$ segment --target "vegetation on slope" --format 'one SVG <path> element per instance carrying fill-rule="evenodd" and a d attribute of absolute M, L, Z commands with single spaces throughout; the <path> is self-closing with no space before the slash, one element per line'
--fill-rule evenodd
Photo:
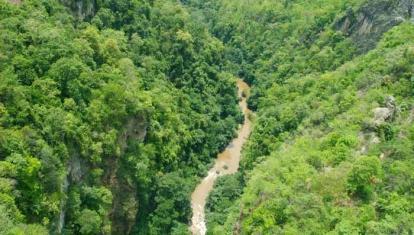
<path fill-rule="evenodd" d="M 277 95 L 276 105 L 297 102 L 305 103 L 309 110 L 295 134 L 291 136 L 261 164 L 250 173 L 247 186 L 241 199 L 242 213 L 238 217 L 242 233 L 297 233 L 301 231 L 316 233 L 351 234 L 355 233 L 376 234 L 409 233 L 414 225 L 412 184 L 414 177 L 410 169 L 414 166 L 413 155 L 413 127 L 412 123 L 413 87 L 411 79 L 412 75 L 413 43 L 405 43 L 413 36 L 414 28 L 410 23 L 396 28 L 386 36 L 379 47 L 367 55 L 344 65 L 336 71 L 317 76 L 308 76 L 298 80 L 290 80 L 282 86 L 276 85 L 269 91 Z M 381 109 L 387 112 L 386 116 L 381 116 Z M 295 90 L 294 94 L 288 90 Z"/>
<path fill-rule="evenodd" d="M 213 234 L 322 234 L 411 234 L 414 226 L 413 157 L 414 153 L 413 98 L 414 26 L 408 22 L 412 15 L 413 3 L 408 0 L 363 1 L 359 0 L 274 1 L 270 0 L 188 0 L 179 2 L 171 0 L 111 0 L 105 1 L 51 0 L 29 0 L 16 4 L 0 0 L 0 234 L 43 234 L 52 233 L 75 234 L 187 234 L 190 214 L 189 196 L 199 175 L 205 172 L 211 159 L 233 137 L 235 128 L 242 118 L 238 110 L 236 91 L 231 73 L 243 78 L 253 86 L 249 106 L 257 112 L 254 130 L 245 149 L 240 173 L 219 179 L 207 205 L 208 233 Z M 186 3 L 192 12 L 180 5 Z"/>
<path fill-rule="evenodd" d="M 235 128 L 242 118 L 238 109 L 235 82 L 230 75 L 221 72 L 224 48 L 221 42 L 210 36 L 206 29 L 192 22 L 186 10 L 175 1 L 83 1 L 81 6 L 78 1 L 63 1 L 69 7 L 82 6 L 73 13 L 59 1 L 28 0 L 16 5 L 2 0 L 0 7 L 0 234 L 9 234 L 59 232 L 66 234 L 165 234 L 186 232 L 190 213 L 189 196 L 199 174 L 205 171 L 207 165 L 218 151 L 233 137 Z"/>
<path fill-rule="evenodd" d="M 411 17 L 412 3 L 408 1 L 377 1 L 373 2 L 332 0 L 328 1 L 213 1 L 192 1 L 192 6 L 201 9 L 205 20 L 215 35 L 226 43 L 226 57 L 233 62 L 229 67 L 253 85 L 250 106 L 258 111 L 253 133 L 245 149 L 242 164 L 242 177 L 231 176 L 218 182 L 210 197 L 207 211 L 209 234 L 300 234 L 408 234 L 413 232 L 414 210 L 413 174 L 409 171 L 413 166 L 413 105 L 412 62 L 414 25 L 408 22 L 394 28 L 383 37 L 380 43 L 376 44 L 383 32 Z M 229 203 L 241 194 L 240 199 L 229 208 Z M 359 55 L 367 49 L 376 48 L 365 55 Z M 238 179 L 240 183 L 229 183 Z M 363 41 L 366 36 L 370 43 Z"/>

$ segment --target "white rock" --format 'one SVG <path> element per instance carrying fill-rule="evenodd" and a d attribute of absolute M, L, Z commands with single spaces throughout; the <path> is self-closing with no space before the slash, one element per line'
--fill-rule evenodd
<path fill-rule="evenodd" d="M 384 123 L 387 120 L 393 116 L 394 110 L 393 110 L 389 108 L 379 107 L 381 108 L 376 108 L 373 110 L 374 114 L 374 124 L 376 125 L 380 125 Z"/>

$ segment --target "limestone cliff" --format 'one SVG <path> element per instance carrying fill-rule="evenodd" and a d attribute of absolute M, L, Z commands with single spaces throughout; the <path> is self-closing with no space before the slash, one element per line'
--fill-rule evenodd
<path fill-rule="evenodd" d="M 77 18 L 81 20 L 87 19 L 93 17 L 97 10 L 97 4 L 96 0 L 83 0 L 85 1 L 77 0 L 61 0 L 62 3 L 66 6 L 70 8 L 75 16 Z"/>
<path fill-rule="evenodd" d="M 377 1 L 369 1 L 358 10 L 348 9 L 345 16 L 339 19 L 335 24 L 335 29 L 341 31 L 346 35 L 352 38 L 352 39 L 357 45 L 361 53 L 362 53 L 374 48 L 376 44 L 384 33 L 393 27 L 405 21 L 414 21 L 414 0 L 395 0 L 391 1 L 387 0 L 379 0 Z"/>

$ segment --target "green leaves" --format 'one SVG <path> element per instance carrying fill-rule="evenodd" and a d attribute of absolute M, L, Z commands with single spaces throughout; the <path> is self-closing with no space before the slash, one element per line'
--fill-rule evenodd
<path fill-rule="evenodd" d="M 363 200 L 370 200 L 373 194 L 374 187 L 380 182 L 382 176 L 382 172 L 380 160 L 376 157 L 369 157 L 361 156 L 353 165 L 353 167 L 350 172 L 347 179 L 348 185 L 348 189 L 351 194 Z"/>
<path fill-rule="evenodd" d="M 247 183 L 239 199 L 227 204 L 226 190 L 233 190 L 235 186 L 219 184 L 210 201 L 210 234 L 299 234 L 384 234 L 412 232 L 413 204 L 413 175 L 410 170 L 413 166 L 412 126 L 413 86 L 412 51 L 413 25 L 408 23 L 403 23 L 384 35 L 376 48 L 365 55 L 360 55 L 366 46 L 374 47 L 377 42 L 371 41 L 387 25 L 382 20 L 371 18 L 360 21 L 351 17 L 343 18 L 355 9 L 372 10 L 376 15 L 390 14 L 375 5 L 358 0 L 352 1 L 255 1 L 202 1 L 192 0 L 185 3 L 204 13 L 205 22 L 215 34 L 225 42 L 226 59 L 231 62 L 225 67 L 254 85 L 249 103 L 257 112 L 255 128 L 245 149 L 241 164 L 243 175 L 241 182 Z M 373 125 L 373 108 L 386 106 L 384 99 L 390 95 L 396 98 L 396 112 L 394 117 L 377 126 Z M 347 35 L 350 28 L 366 35 Z M 406 7 L 401 7 L 401 14 L 405 15 Z M 372 30 L 378 24 L 381 30 Z M 387 6 L 391 1 L 383 1 Z"/>
<path fill-rule="evenodd" d="M 80 214 L 77 220 L 77 224 L 81 227 L 80 228 L 79 232 L 86 235 L 101 234 L 101 229 L 100 229 L 102 222 L 101 218 L 100 217 L 97 213 L 97 212 L 92 210 L 86 209 L 84 209 Z"/>

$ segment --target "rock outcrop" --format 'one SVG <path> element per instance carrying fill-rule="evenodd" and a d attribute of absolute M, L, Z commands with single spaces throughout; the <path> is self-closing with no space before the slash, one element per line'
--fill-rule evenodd
<path fill-rule="evenodd" d="M 97 10 L 97 4 L 96 0 L 83 0 L 85 1 L 79 0 L 61 0 L 62 3 L 66 6 L 70 8 L 73 14 L 77 19 L 81 20 L 88 19 L 92 18 L 95 14 Z"/>
<path fill-rule="evenodd" d="M 392 1 L 386 0 L 377 0 L 375 1 L 369 1 L 363 6 L 356 11 L 349 9 L 344 17 L 337 21 L 334 26 L 336 30 L 342 31 L 346 35 L 350 37 L 357 45 L 361 54 L 375 47 L 376 44 L 384 33 L 393 27 L 405 21 L 414 21 L 414 0 L 396 0 Z"/>
<path fill-rule="evenodd" d="M 391 120 L 394 118 L 396 112 L 396 108 L 395 99 L 393 96 L 389 96 L 386 100 L 386 107 L 379 107 L 374 109 L 373 111 L 374 115 L 374 119 L 373 122 L 375 126 L 379 126 L 386 122 L 386 121 Z"/>
<path fill-rule="evenodd" d="M 10 3 L 15 4 L 21 4 L 21 0 L 9 0 Z"/>
<path fill-rule="evenodd" d="M 108 162 L 106 181 L 106 183 L 111 189 L 113 196 L 112 208 L 109 217 L 112 223 L 112 234 L 130 234 L 132 228 L 136 221 L 136 217 L 138 210 L 137 190 L 137 185 L 133 183 L 122 175 L 121 170 L 124 164 L 119 158 L 115 158 Z M 125 125 L 123 132 L 120 135 L 118 139 L 118 146 L 120 146 L 121 156 L 124 155 L 127 148 L 128 141 L 144 141 L 147 134 L 148 123 L 144 116 L 140 116 L 129 119 Z"/>

